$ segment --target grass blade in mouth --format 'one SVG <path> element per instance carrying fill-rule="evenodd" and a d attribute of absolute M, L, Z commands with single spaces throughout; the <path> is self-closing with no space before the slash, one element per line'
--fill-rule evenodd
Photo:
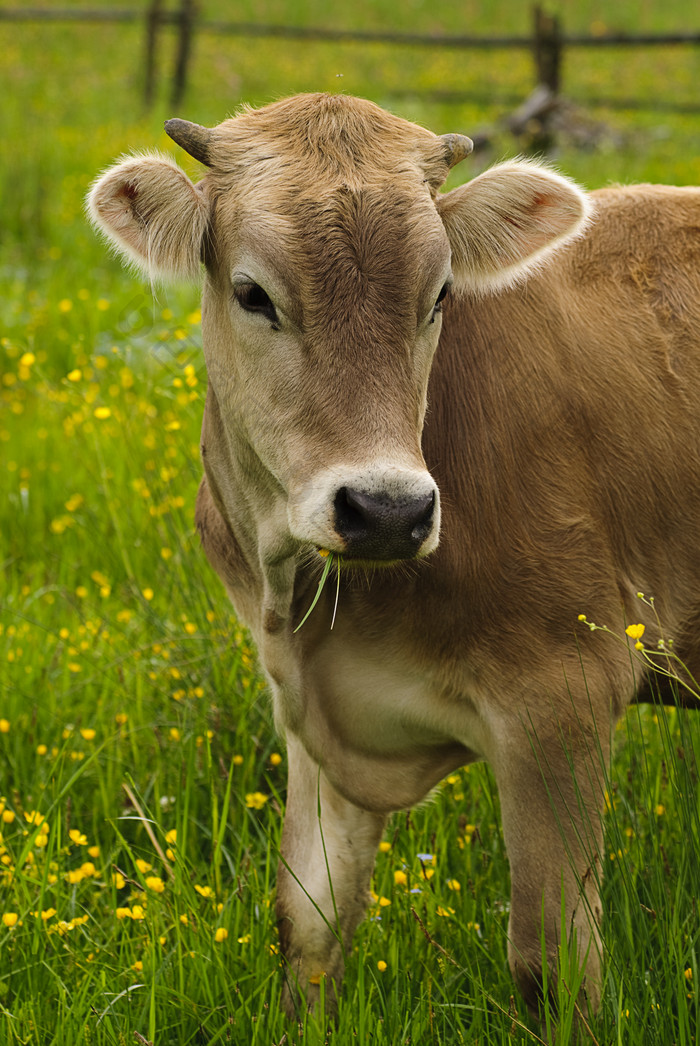
<path fill-rule="evenodd" d="M 319 599 L 326 582 L 332 566 L 334 558 L 334 554 L 322 548 L 318 553 L 325 557 L 326 561 L 324 567 L 314 598 L 309 608 L 301 621 L 294 630 L 294 635 L 301 628 L 311 614 Z M 336 594 L 336 610 L 337 608 L 337 601 L 338 591 Z M 335 611 L 334 609 L 333 623 L 335 619 Z"/>

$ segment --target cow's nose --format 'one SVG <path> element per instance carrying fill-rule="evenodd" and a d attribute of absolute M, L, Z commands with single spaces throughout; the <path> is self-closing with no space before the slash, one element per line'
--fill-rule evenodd
<path fill-rule="evenodd" d="M 432 530 L 435 505 L 435 491 L 421 497 L 398 499 L 382 492 L 370 494 L 344 486 L 337 491 L 334 502 L 335 510 L 335 529 L 345 543 L 345 549 L 348 555 L 359 558 L 378 560 L 406 559 L 415 556 Z"/>

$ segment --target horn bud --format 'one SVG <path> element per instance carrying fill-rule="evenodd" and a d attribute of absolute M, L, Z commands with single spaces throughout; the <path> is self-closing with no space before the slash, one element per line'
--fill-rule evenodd
<path fill-rule="evenodd" d="M 472 140 L 467 136 L 460 134 L 446 134 L 440 136 L 444 147 L 444 159 L 447 164 L 448 168 L 451 168 L 471 154 L 474 146 Z"/>
<path fill-rule="evenodd" d="M 210 129 L 188 121 L 176 118 L 165 121 L 164 128 L 169 137 L 173 140 L 190 155 L 204 165 L 211 167 L 212 163 L 210 153 L 213 135 Z"/>

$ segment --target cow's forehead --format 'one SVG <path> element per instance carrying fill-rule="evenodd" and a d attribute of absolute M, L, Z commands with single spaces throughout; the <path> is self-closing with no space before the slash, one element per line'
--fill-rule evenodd
<path fill-rule="evenodd" d="M 364 100 L 338 95 L 315 94 L 286 99 L 258 110 L 246 110 L 214 128 L 209 152 L 214 171 L 234 176 L 238 184 L 285 175 L 294 181 L 300 178 L 306 187 L 312 178 L 319 186 L 341 182 L 357 187 L 376 177 L 409 175 L 435 188 L 444 180 L 448 169 L 443 141 L 430 131 L 397 117 Z"/>

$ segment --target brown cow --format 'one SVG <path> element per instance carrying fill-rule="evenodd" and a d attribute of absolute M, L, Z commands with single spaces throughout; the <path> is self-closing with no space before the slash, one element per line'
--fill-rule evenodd
<path fill-rule="evenodd" d="M 364 912 L 375 853 L 389 812 L 415 804 L 452 769 L 477 758 L 490 761 L 498 783 L 511 874 L 510 959 L 513 974 L 530 1007 L 537 1009 L 542 983 L 542 930 L 554 974 L 564 892 L 568 924 L 586 972 L 584 988 L 590 1010 L 600 999 L 599 866 L 604 779 L 614 721 L 645 684 L 648 667 L 631 649 L 576 622 L 582 611 L 622 632 L 626 623 L 643 622 L 652 648 L 663 630 L 692 669 L 699 667 L 700 371 L 700 191 L 654 187 L 614 188 L 586 196 L 569 181 L 534 163 L 504 163 L 445 195 L 437 193 L 450 167 L 468 152 L 470 141 L 456 134 L 440 137 L 354 98 L 309 94 L 244 113 L 210 130 L 176 119 L 167 132 L 210 170 L 196 186 L 167 157 L 128 157 L 98 179 L 89 198 L 92 218 L 121 252 L 154 276 L 196 277 L 204 261 L 203 337 L 209 382 L 202 437 L 204 472 L 196 518 L 206 553 L 255 638 L 289 752 L 289 784 L 277 902 L 281 940 L 290 973 L 289 1008 L 300 990 L 313 1003 L 322 974 L 337 987 L 343 974 L 343 950 Z M 321 574 L 320 549 L 342 557 L 337 617 L 330 630 L 337 585 L 328 584 L 315 611 L 297 632 Z M 638 588 L 655 596 L 655 614 L 636 598 Z"/>

